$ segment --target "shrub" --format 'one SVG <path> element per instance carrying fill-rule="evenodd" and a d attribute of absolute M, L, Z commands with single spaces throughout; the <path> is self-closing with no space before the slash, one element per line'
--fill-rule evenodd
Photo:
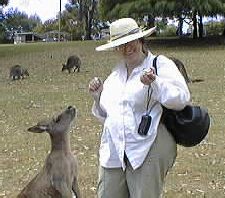
<path fill-rule="evenodd" d="M 161 30 L 159 34 L 160 37 L 169 37 L 176 36 L 176 27 L 173 25 L 167 25 L 165 29 Z"/>
<path fill-rule="evenodd" d="M 206 35 L 210 36 L 211 35 L 222 35 L 223 31 L 224 31 L 224 27 L 225 21 L 220 21 L 222 22 L 208 22 L 204 24 L 205 29 L 206 33 Z"/>

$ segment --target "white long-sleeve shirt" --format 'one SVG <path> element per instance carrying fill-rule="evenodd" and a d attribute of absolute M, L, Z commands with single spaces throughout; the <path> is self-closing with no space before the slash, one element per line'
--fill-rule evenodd
<path fill-rule="evenodd" d="M 157 59 L 157 73 L 158 75 L 151 85 L 152 93 L 149 108 L 153 107 L 150 112 L 152 119 L 148 133 L 145 137 L 138 134 L 138 128 L 142 115 L 146 114 L 146 109 L 148 94 L 148 86 L 144 85 L 140 80 L 140 76 L 142 75 L 144 69 L 150 68 L 154 69 L 152 65 L 154 57 L 150 52 L 142 64 L 134 69 L 127 80 L 127 70 L 124 64 L 119 64 L 103 83 L 103 90 L 100 97 L 99 106 L 95 102 L 92 108 L 93 113 L 100 121 L 104 123 L 100 147 L 100 165 L 107 168 L 121 167 L 125 170 L 124 157 L 124 152 L 125 152 L 133 168 L 136 169 L 141 166 L 149 150 L 155 139 L 162 112 L 161 104 L 168 108 L 180 110 L 186 105 L 190 103 L 190 93 L 183 77 L 173 62 L 164 56 L 159 56 Z"/>

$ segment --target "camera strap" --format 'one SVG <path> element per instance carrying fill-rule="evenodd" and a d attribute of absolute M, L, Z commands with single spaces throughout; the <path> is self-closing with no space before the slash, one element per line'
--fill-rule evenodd
<path fill-rule="evenodd" d="M 150 108 L 149 110 L 149 105 L 150 103 L 153 90 L 151 87 L 151 86 L 150 84 L 148 88 L 147 99 L 146 112 L 147 112 L 146 115 L 149 115 L 150 113 L 157 103 L 156 100 Z"/>
<path fill-rule="evenodd" d="M 147 99 L 146 111 L 147 113 L 145 114 L 150 114 L 150 113 L 153 108 L 157 103 L 156 101 L 150 108 L 149 110 L 149 105 L 151 98 L 153 90 L 151 87 L 151 86 L 150 84 L 148 88 Z M 157 70 L 156 63 L 158 55 L 153 59 L 153 66 L 155 70 L 156 76 L 157 74 Z M 151 88 L 151 92 L 150 90 Z"/>
<path fill-rule="evenodd" d="M 152 88 L 150 92 L 151 85 L 149 85 L 147 95 L 147 99 L 146 112 L 148 112 L 150 102 L 152 94 Z"/>

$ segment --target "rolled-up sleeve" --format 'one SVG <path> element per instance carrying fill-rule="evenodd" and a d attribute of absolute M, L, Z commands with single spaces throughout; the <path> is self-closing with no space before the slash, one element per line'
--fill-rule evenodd
<path fill-rule="evenodd" d="M 158 101 L 164 106 L 167 108 L 172 109 L 179 110 L 183 109 L 186 105 L 190 104 L 190 92 L 184 78 L 174 63 L 174 62 L 167 58 L 163 56 L 159 56 L 157 59 L 157 73 L 156 80 L 151 84 L 153 91 L 154 99 Z"/>

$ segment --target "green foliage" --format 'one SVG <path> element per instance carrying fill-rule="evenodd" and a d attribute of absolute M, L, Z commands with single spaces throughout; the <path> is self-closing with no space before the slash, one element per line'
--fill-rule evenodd
<path fill-rule="evenodd" d="M 10 0 L 0 0 L 0 7 L 1 5 L 4 6 L 8 5 L 9 1 Z"/>
<path fill-rule="evenodd" d="M 77 8 L 71 7 L 72 8 L 68 10 L 70 11 L 65 11 L 62 13 L 61 20 L 61 27 L 62 31 L 64 31 L 70 33 L 72 41 L 73 40 L 81 40 L 81 36 L 84 35 L 84 24 L 79 21 L 78 18 L 79 16 Z"/>
<path fill-rule="evenodd" d="M 225 21 L 221 22 L 209 22 L 205 23 L 204 27 L 205 27 L 206 32 L 207 36 L 212 35 L 222 35 L 223 31 L 224 31 L 224 27 Z"/>
<path fill-rule="evenodd" d="M 98 19 L 96 18 L 97 14 L 97 7 L 98 1 L 96 0 L 70 0 L 68 5 L 67 6 L 68 11 L 75 10 L 77 17 L 76 17 L 80 27 L 83 27 L 82 31 L 79 33 L 83 32 L 85 37 L 85 39 L 90 40 L 93 29 L 93 24 L 95 19 Z"/>
<path fill-rule="evenodd" d="M 72 40 L 81 40 L 83 35 L 85 34 L 84 28 L 82 23 L 77 24 L 72 30 L 71 33 Z"/>
<path fill-rule="evenodd" d="M 194 26 L 193 37 L 197 39 L 197 25 L 198 27 L 197 20 L 197 15 L 201 17 L 204 16 L 216 16 L 214 15 L 225 13 L 225 7 L 222 0 L 196 0 L 198 1 L 190 0 L 179 1 L 177 0 L 157 0 L 159 1 L 151 0 L 136 0 L 128 1 L 126 0 L 122 1 L 120 0 L 112 2 L 108 0 L 104 0 L 100 2 L 100 12 L 101 16 L 105 19 L 112 20 L 123 17 L 132 17 L 136 19 L 143 19 L 143 16 L 148 16 L 148 20 L 146 24 L 149 27 L 154 26 L 154 19 L 157 17 L 169 17 L 173 18 L 174 17 L 179 18 L 180 30 L 181 35 L 182 33 L 182 27 L 183 21 L 187 18 L 193 20 Z M 199 25 L 200 32 L 199 36 L 202 37 L 202 30 Z M 168 30 L 166 34 L 170 35 L 173 31 Z"/>
<path fill-rule="evenodd" d="M 110 13 L 114 7 L 118 4 L 120 4 L 125 1 L 119 0 L 114 1 L 110 0 L 101 0 L 99 4 L 100 14 L 101 18 L 104 19 L 109 19 L 109 18 L 111 15 L 111 13 Z"/>
<path fill-rule="evenodd" d="M 6 35 L 5 31 L 6 31 L 3 25 L 0 23 L 0 43 L 5 43 L 6 41 Z"/>
<path fill-rule="evenodd" d="M 139 18 L 145 16 L 143 15 L 148 15 L 155 16 L 155 13 L 154 6 L 156 2 L 155 0 L 131 0 L 133 1 L 124 0 L 112 1 L 112 2 L 109 0 L 102 0 L 104 1 L 100 1 L 100 15 L 102 18 L 103 19 L 116 19 L 122 17 L 128 17 Z"/>
<path fill-rule="evenodd" d="M 167 19 L 166 18 L 162 18 L 162 20 L 157 20 L 156 23 L 156 27 L 161 30 L 165 30 L 167 27 Z"/>
<path fill-rule="evenodd" d="M 225 10 L 223 6 L 222 0 L 198 0 L 196 1 L 191 1 L 190 5 L 191 5 L 193 11 L 197 11 L 200 14 L 206 16 L 214 16 L 218 14 L 222 14 L 225 13 Z"/>
<path fill-rule="evenodd" d="M 133 0 L 130 1 L 126 0 L 119 0 L 115 1 L 107 0 L 101 0 L 100 3 L 100 13 L 102 17 L 106 19 L 113 18 L 117 18 L 127 16 L 137 16 L 135 15 L 141 16 L 145 15 L 158 16 L 164 17 L 165 16 L 172 17 L 184 15 L 191 17 L 191 12 L 196 11 L 205 16 L 215 16 L 216 14 L 220 14 L 225 13 L 225 8 L 223 4 L 224 1 L 220 0 L 185 0 L 181 1 L 177 0 Z"/>
<path fill-rule="evenodd" d="M 28 17 L 28 15 L 24 12 L 19 11 L 17 8 L 15 10 L 12 8 L 8 10 L 5 15 L 6 19 L 5 18 L 4 23 L 8 30 L 19 31 L 17 32 L 24 31 L 28 31 L 26 32 L 32 31 L 35 26 L 36 26 L 41 23 L 41 22 L 40 18 L 36 15 L 35 15 Z"/>
<path fill-rule="evenodd" d="M 169 26 L 164 26 L 164 29 L 161 30 L 160 34 L 157 35 L 160 37 L 172 37 L 176 36 L 176 32 L 177 28 L 173 25 L 167 25 Z"/>
<path fill-rule="evenodd" d="M 71 40 L 81 40 L 81 37 L 84 33 L 84 24 L 80 22 L 79 22 L 78 18 L 79 16 L 77 6 L 73 6 L 69 4 L 66 5 L 66 10 L 64 10 L 61 14 L 60 29 L 61 32 L 65 32 L 69 34 L 70 35 L 68 39 Z M 40 33 L 44 34 L 44 33 L 52 31 L 58 31 L 59 29 L 59 23 L 58 19 L 50 19 L 41 24 L 39 24 L 39 25 L 35 27 L 34 31 Z"/>
<path fill-rule="evenodd" d="M 55 19 L 49 19 L 48 21 L 47 19 L 41 27 L 42 27 L 42 32 L 46 32 L 54 30 L 58 30 L 58 21 Z"/>
<path fill-rule="evenodd" d="M 102 0 L 100 3 L 100 14 L 104 20 L 112 20 L 123 17 L 132 17 L 136 19 L 142 19 L 144 16 L 148 16 L 149 21 L 147 23 L 148 27 L 154 26 L 154 19 L 157 17 L 168 17 L 172 18 L 174 17 L 178 18 L 181 25 L 183 22 L 186 18 L 193 20 L 193 25 L 194 29 L 193 33 L 193 37 L 197 39 L 197 15 L 201 17 L 206 16 L 215 16 L 219 14 L 225 15 L 225 5 L 224 0 L 181 0 L 183 1 L 175 0 L 130 0 L 132 1 L 124 0 L 118 0 L 114 1 L 106 0 Z M 202 37 L 202 31 L 201 25 L 199 28 L 200 32 L 199 36 Z M 179 28 L 182 30 L 182 24 Z"/>
<path fill-rule="evenodd" d="M 158 1 L 155 5 L 155 7 L 154 8 L 157 14 L 157 16 L 163 16 L 161 17 L 169 16 L 173 16 L 178 9 L 176 8 L 178 8 L 178 4 L 175 3 L 175 1 Z"/>

